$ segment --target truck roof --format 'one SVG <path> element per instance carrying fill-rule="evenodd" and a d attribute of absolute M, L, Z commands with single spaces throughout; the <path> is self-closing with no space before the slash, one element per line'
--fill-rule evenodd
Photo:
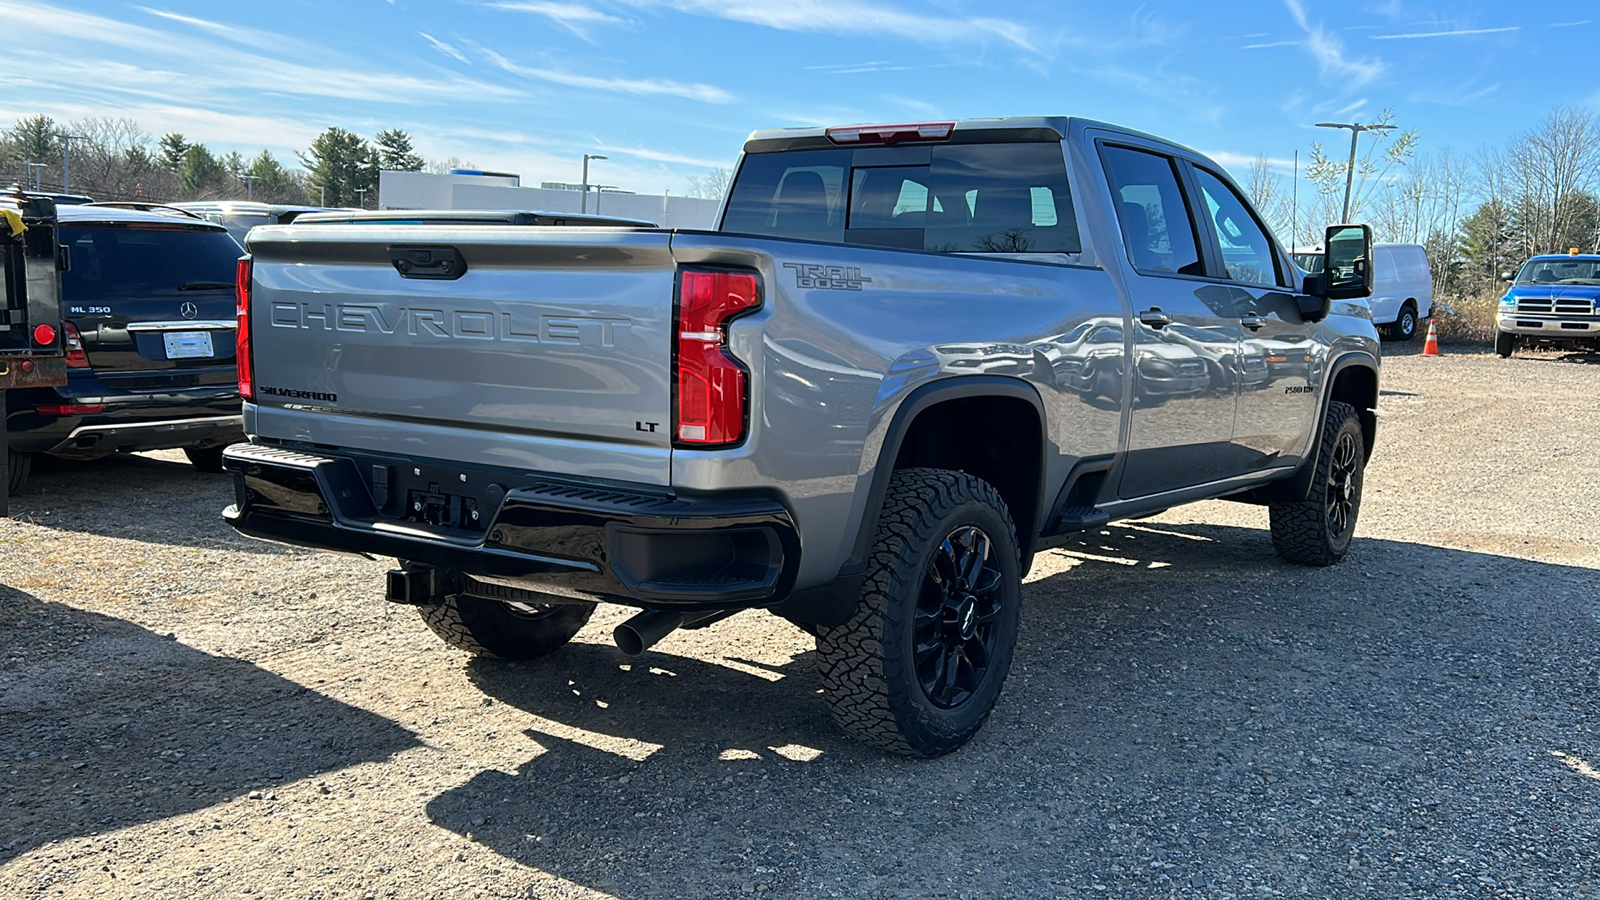
<path fill-rule="evenodd" d="M 1024 140 L 1059 140 L 1076 131 L 1093 128 L 1117 132 L 1176 148 L 1199 156 L 1198 152 L 1175 142 L 1126 127 L 1079 117 L 1055 116 L 1014 116 L 954 120 L 949 142 L 959 143 L 962 135 L 973 136 L 974 132 L 1009 131 Z M 808 149 L 836 146 L 828 137 L 829 128 L 857 126 L 806 127 L 754 130 L 748 137 L 744 148 L 745 152 L 771 152 L 790 149 Z M 864 125 L 869 129 L 883 125 Z M 908 123 L 907 128 L 917 127 Z M 986 135 L 991 139 L 998 136 Z"/>
<path fill-rule="evenodd" d="M 1592 253 L 1581 253 L 1577 254 L 1563 253 L 1553 253 L 1549 254 L 1541 254 L 1530 257 L 1527 262 L 1544 261 L 1570 261 L 1574 260 L 1593 261 L 1600 261 L 1600 254 Z"/>

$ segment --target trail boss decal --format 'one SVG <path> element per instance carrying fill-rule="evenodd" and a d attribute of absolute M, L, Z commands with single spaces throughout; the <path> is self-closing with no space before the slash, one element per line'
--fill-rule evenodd
<path fill-rule="evenodd" d="M 817 264 L 784 263 L 783 267 L 795 270 L 797 287 L 803 289 L 814 289 L 860 291 L 866 283 L 871 283 L 872 279 L 861 274 L 861 269 L 856 267 L 828 266 Z"/>

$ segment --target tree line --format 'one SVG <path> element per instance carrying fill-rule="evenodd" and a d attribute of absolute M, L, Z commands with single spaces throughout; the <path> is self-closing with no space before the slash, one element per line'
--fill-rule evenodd
<path fill-rule="evenodd" d="M 93 117 L 62 124 L 43 114 L 21 118 L 0 134 L 0 184 L 15 183 L 51 191 L 67 190 L 105 200 L 143 200 L 154 202 L 251 199 L 275 203 L 348 207 L 377 207 L 379 169 L 398 171 L 442 170 L 456 161 L 429 163 L 415 152 L 409 133 L 396 129 L 378 131 L 370 141 L 343 128 L 329 127 L 296 156 L 300 168 L 288 168 L 267 149 L 250 158 L 236 151 L 219 153 L 177 131 L 154 137 L 129 118 Z"/>
<path fill-rule="evenodd" d="M 1600 252 L 1600 115 L 1583 108 L 1554 108 L 1538 124 L 1504 142 L 1465 153 L 1449 148 L 1420 154 L 1421 138 L 1415 128 L 1363 136 L 1352 179 L 1350 221 L 1371 223 L 1378 241 L 1421 244 L 1428 249 L 1437 295 L 1448 303 L 1483 306 L 1484 298 L 1497 297 L 1503 290 L 1502 276 L 1517 269 L 1528 257 L 1541 253 Z M 1299 204 L 1264 156 L 1257 158 L 1245 182 L 1249 195 L 1279 235 L 1292 235 L 1302 246 L 1320 244 L 1324 226 L 1341 218 L 1349 162 L 1345 153 L 1314 143 L 1301 176 L 1312 185 L 1311 203 Z M 1395 116 L 1389 109 L 1376 124 L 1392 124 Z"/>

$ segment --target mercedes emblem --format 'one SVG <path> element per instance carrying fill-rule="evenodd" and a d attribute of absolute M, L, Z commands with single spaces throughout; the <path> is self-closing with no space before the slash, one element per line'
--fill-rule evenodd
<path fill-rule="evenodd" d="M 185 301 L 180 306 L 180 311 L 183 317 L 187 319 L 194 319 L 198 313 L 198 307 L 193 301 Z"/>

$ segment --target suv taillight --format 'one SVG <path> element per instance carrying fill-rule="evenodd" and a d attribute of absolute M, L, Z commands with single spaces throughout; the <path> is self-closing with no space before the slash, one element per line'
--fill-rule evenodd
<path fill-rule="evenodd" d="M 62 322 L 65 348 L 65 365 L 69 368 L 89 368 L 90 364 L 78 329 L 71 321 Z"/>
<path fill-rule="evenodd" d="M 676 443 L 698 448 L 739 443 L 744 438 L 748 412 L 748 379 L 745 367 L 726 350 L 727 324 L 734 317 L 761 307 L 759 280 L 754 273 L 698 270 L 683 270 L 680 275 L 676 319 L 676 419 L 673 432 Z"/>
<path fill-rule="evenodd" d="M 242 399 L 253 399 L 253 359 L 251 351 L 250 312 L 251 284 L 253 270 L 252 257 L 247 254 L 238 259 L 236 273 L 236 357 L 238 388 Z"/>

